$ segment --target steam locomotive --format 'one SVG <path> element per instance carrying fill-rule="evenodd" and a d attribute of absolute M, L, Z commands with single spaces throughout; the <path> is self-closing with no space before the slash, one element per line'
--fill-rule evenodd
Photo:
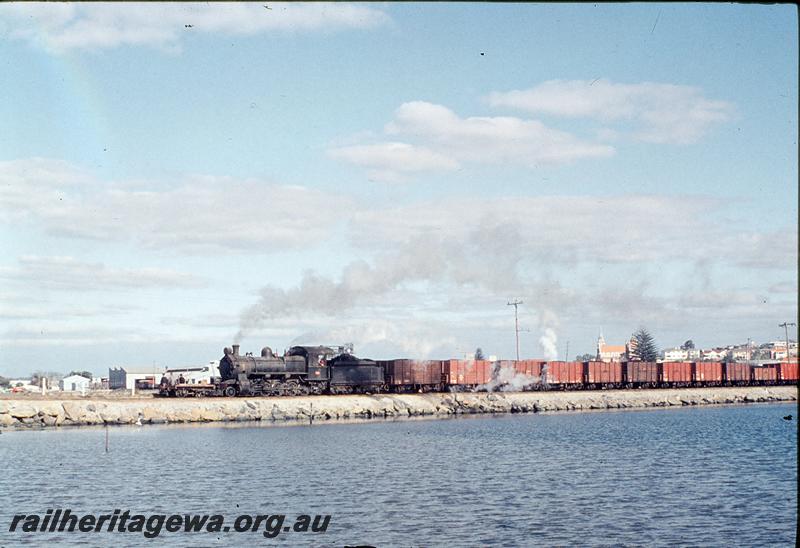
<path fill-rule="evenodd" d="M 226 349 L 219 365 L 220 377 L 214 377 L 210 383 L 194 384 L 174 383 L 164 377 L 159 387 L 160 394 L 166 396 L 235 396 L 239 395 L 298 396 L 323 393 L 336 394 L 380 392 L 384 387 L 383 369 L 374 360 L 355 358 L 350 347 L 304 346 L 292 346 L 281 356 L 276 355 L 270 347 L 264 347 L 258 357 L 250 353 L 240 354 L 238 344 Z"/>

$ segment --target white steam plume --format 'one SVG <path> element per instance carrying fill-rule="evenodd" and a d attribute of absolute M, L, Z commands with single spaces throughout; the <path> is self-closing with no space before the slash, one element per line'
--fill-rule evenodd
<path fill-rule="evenodd" d="M 395 252 L 378 256 L 373 266 L 361 260 L 350 263 L 337 281 L 310 271 L 305 273 L 298 286 L 288 289 L 267 286 L 261 289 L 259 301 L 242 312 L 240 319 L 240 328 L 234 339 L 238 342 L 250 331 L 264 325 L 268 320 L 309 314 L 340 317 L 347 310 L 372 303 L 407 283 L 422 282 L 443 282 L 476 285 L 493 292 L 517 286 L 517 256 L 505 257 L 505 262 L 495 257 L 508 246 L 499 246 L 500 250 L 478 230 L 464 241 L 448 242 L 429 234 L 411 241 Z M 503 269 L 487 268 L 489 264 L 503 264 Z M 509 239 L 517 232 L 509 229 L 505 235 Z"/>
<path fill-rule="evenodd" d="M 558 356 L 557 345 L 557 336 L 554 330 L 548 327 L 544 329 L 544 334 L 540 337 L 539 342 L 546 360 L 556 360 Z"/>
<path fill-rule="evenodd" d="M 491 381 L 476 388 L 477 391 L 483 391 L 492 392 L 496 391 L 509 392 L 518 392 L 537 384 L 541 381 L 539 377 L 517 372 L 512 366 L 505 365 L 500 367 L 494 375 Z"/>

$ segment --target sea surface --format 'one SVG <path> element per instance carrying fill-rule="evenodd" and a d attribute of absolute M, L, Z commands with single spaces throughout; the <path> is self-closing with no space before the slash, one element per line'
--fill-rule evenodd
<path fill-rule="evenodd" d="M 112 427 L 3 432 L 0 436 L 0 546 L 32 545 L 149 546 L 499 546 L 795 546 L 797 525 L 797 404 L 762 405 L 466 417 L 450 419 L 277 426 L 244 423 L 235 425 Z M 14 515 L 40 513 L 60 508 L 79 514 L 111 514 L 115 508 L 135 514 L 221 514 L 230 528 L 239 514 L 286 515 L 285 526 L 293 525 L 298 515 L 331 515 L 326 532 L 280 531 L 275 538 L 264 537 L 265 524 L 257 532 L 168 532 L 163 529 L 154 541 L 140 532 L 34 533 L 8 532 Z"/>

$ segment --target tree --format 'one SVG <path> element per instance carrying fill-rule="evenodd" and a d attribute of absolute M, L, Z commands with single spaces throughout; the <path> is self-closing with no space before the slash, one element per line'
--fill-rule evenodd
<path fill-rule="evenodd" d="M 596 356 L 595 354 L 591 354 L 585 353 L 587 354 L 577 355 L 575 359 L 575 360 L 579 362 L 594 361 L 596 360 Z"/>
<path fill-rule="evenodd" d="M 484 360 L 485 358 L 482 350 L 479 346 L 475 351 L 474 358 L 476 360 Z"/>
<path fill-rule="evenodd" d="M 769 352 L 765 350 L 760 349 L 756 349 L 751 352 L 751 360 L 769 359 Z"/>
<path fill-rule="evenodd" d="M 680 347 L 682 350 L 686 350 L 695 349 L 695 346 L 692 340 L 688 340 Z"/>
<path fill-rule="evenodd" d="M 656 361 L 658 354 L 658 350 L 651 334 L 643 327 L 632 334 L 629 352 L 629 358 L 634 361 L 645 361 L 649 362 Z"/>
<path fill-rule="evenodd" d="M 47 379 L 47 387 L 57 386 L 60 379 L 63 378 L 63 374 L 61 373 L 49 371 L 44 371 L 38 370 L 33 373 L 31 377 L 31 384 L 35 386 L 40 386 L 42 378 Z"/>
<path fill-rule="evenodd" d="M 72 376 L 75 375 L 84 377 L 90 380 L 94 377 L 93 376 L 91 372 L 87 371 L 71 371 L 68 376 Z"/>

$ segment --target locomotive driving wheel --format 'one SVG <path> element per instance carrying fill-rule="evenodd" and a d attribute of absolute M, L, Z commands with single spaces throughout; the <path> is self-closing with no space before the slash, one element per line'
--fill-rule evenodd
<path fill-rule="evenodd" d="M 299 384 L 296 380 L 290 380 L 284 383 L 285 393 L 290 396 L 299 396 L 303 393 Z"/>
<path fill-rule="evenodd" d="M 237 395 L 237 391 L 235 386 L 229 385 L 224 390 L 224 395 L 230 397 L 234 397 Z"/>

